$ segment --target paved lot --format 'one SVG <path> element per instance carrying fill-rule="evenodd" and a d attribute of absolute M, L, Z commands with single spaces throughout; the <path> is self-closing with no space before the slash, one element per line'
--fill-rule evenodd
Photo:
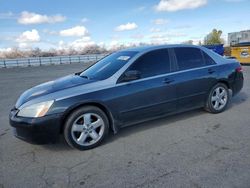
<path fill-rule="evenodd" d="M 101 146 L 95 149 L 81 152 L 68 147 L 62 139 L 60 143 L 53 145 L 38 146 L 26 143 L 15 138 L 8 123 L 8 113 L 18 96 L 26 89 L 37 84 L 80 70 L 84 65 L 70 65 L 4 69 L 0 69 L 0 188 L 7 187 L 114 187 L 225 187 L 250 187 L 250 78 L 250 67 L 244 67 L 245 73 L 245 86 L 239 95 L 234 98 L 227 111 L 217 115 L 213 115 L 200 110 L 193 111 L 123 129 L 116 136 L 110 135 L 109 139 Z"/>

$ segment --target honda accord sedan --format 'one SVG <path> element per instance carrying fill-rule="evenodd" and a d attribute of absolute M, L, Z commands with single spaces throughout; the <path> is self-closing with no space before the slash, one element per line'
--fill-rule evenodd
<path fill-rule="evenodd" d="M 226 109 L 231 97 L 238 93 L 243 88 L 243 75 L 241 66 L 235 59 L 226 59 L 211 51 L 203 47 L 190 45 L 166 45 L 162 46 L 157 46 L 141 47 L 119 51 L 107 56 L 83 71 L 60 78 L 53 81 L 47 82 L 29 89 L 22 94 L 17 101 L 9 116 L 10 123 L 14 128 L 14 133 L 16 137 L 29 142 L 38 144 L 53 143 L 57 140 L 58 136 L 62 134 L 69 145 L 72 147 L 82 150 L 93 148 L 101 144 L 108 135 L 109 132 L 117 133 L 120 128 L 145 121 L 197 108 L 202 108 L 211 113 L 220 113 Z"/>

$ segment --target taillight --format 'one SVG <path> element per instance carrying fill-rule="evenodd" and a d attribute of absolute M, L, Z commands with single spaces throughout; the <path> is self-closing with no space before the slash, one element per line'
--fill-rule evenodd
<path fill-rule="evenodd" d="M 238 66 L 240 67 L 236 68 L 236 72 L 240 73 L 243 72 L 242 66 Z"/>

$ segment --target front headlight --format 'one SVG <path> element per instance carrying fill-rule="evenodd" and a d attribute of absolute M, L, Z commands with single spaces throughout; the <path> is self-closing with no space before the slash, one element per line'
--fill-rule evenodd
<path fill-rule="evenodd" d="M 31 118 L 38 117 L 42 117 L 47 113 L 49 109 L 52 105 L 54 101 L 45 101 L 47 102 L 43 102 L 27 106 L 21 107 L 23 106 L 21 106 L 17 115 L 17 116 L 26 117 L 33 117 Z"/>

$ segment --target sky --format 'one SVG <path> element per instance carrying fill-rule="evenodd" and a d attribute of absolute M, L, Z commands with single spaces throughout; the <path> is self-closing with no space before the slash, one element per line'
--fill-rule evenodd
<path fill-rule="evenodd" d="M 0 51 L 7 51 L 14 47 L 18 47 L 22 50 L 38 47 L 44 50 L 53 48 L 56 49 L 65 49 L 70 48 L 77 49 L 96 44 L 102 46 L 109 48 L 119 45 L 128 45 L 143 43 L 151 43 L 155 44 L 170 43 L 180 43 L 189 40 L 193 40 L 195 44 L 201 40 L 214 28 L 219 29 L 223 31 L 223 37 L 226 41 L 228 32 L 232 32 L 250 29 L 250 0 L 133 0 L 129 1 L 119 0 L 24 0 L 0 0 Z"/>

